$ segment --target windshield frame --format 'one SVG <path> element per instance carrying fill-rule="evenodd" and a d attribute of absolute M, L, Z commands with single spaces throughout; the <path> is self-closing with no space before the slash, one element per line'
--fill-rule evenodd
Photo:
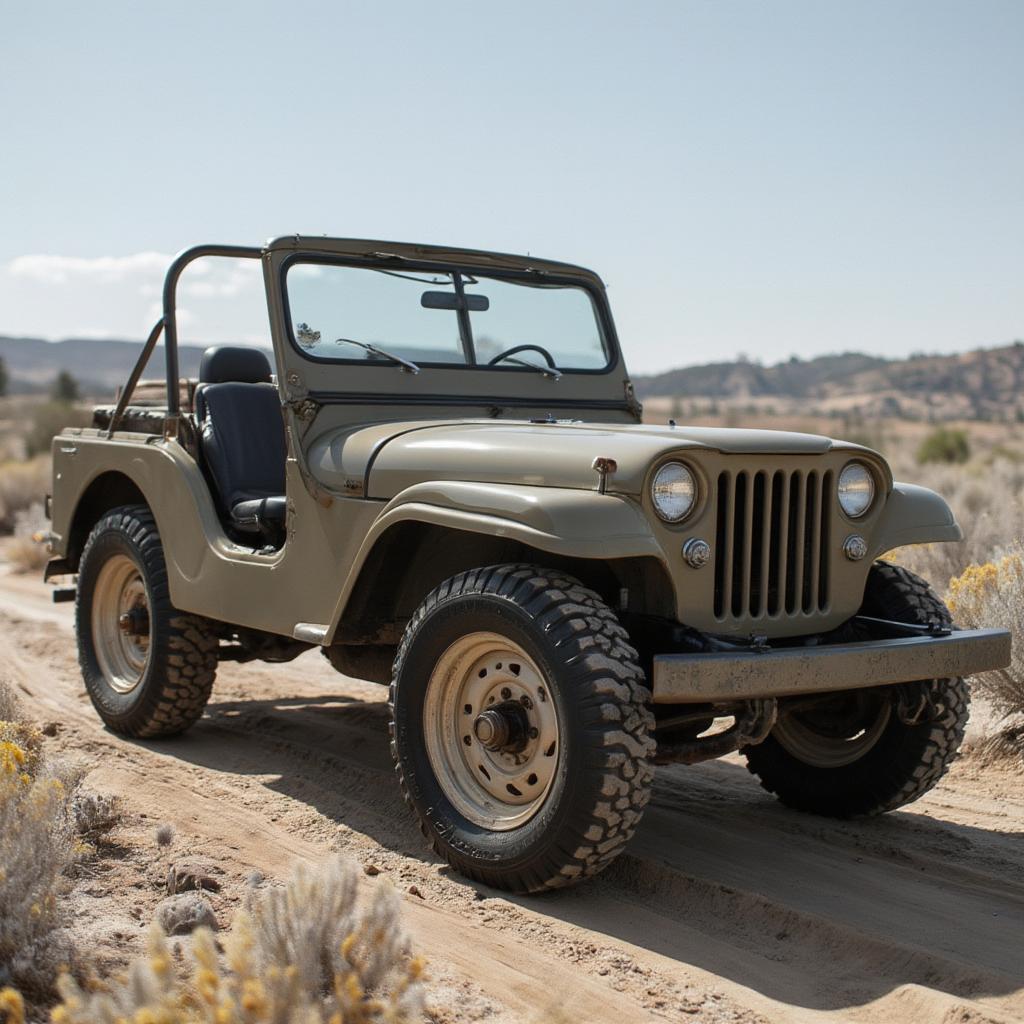
<path fill-rule="evenodd" d="M 556 367 L 562 375 L 600 376 L 610 373 L 620 364 L 622 358 L 604 290 L 588 281 L 569 274 L 478 265 L 467 262 L 450 262 L 402 258 L 354 259 L 310 252 L 295 252 L 282 261 L 279 272 L 279 286 L 287 338 L 291 347 L 307 362 L 314 364 L 377 367 L 388 365 L 387 361 L 357 358 L 314 356 L 299 344 L 295 336 L 287 279 L 288 269 L 297 263 L 346 267 L 390 272 L 394 274 L 425 272 L 454 275 L 452 281 L 461 282 L 461 275 L 512 282 L 543 283 L 573 287 L 583 290 L 590 300 L 606 361 L 601 368 Z M 508 363 L 424 361 L 416 359 L 416 365 L 423 369 L 498 372 L 536 375 L 536 370 Z M 476 354 L 472 344 L 472 329 L 468 311 L 457 311 L 460 339 L 467 358 Z M 538 368 L 548 364 L 538 356 Z M 457 283 L 456 290 L 461 292 L 463 284 Z"/>

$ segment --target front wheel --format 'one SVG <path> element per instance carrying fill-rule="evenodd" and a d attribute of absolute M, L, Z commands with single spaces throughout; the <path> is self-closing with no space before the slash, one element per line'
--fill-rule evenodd
<path fill-rule="evenodd" d="M 938 782 L 958 753 L 968 716 L 969 694 L 963 679 L 947 678 L 839 693 L 805 711 L 794 711 L 780 719 L 764 743 L 745 749 L 748 769 L 760 778 L 762 786 L 794 809 L 835 817 L 872 815 L 890 811 L 918 799 Z M 924 579 L 900 567 L 880 562 L 871 567 L 862 611 L 867 615 L 924 626 L 934 622 L 946 627 L 953 624 L 948 610 Z"/>
<path fill-rule="evenodd" d="M 654 747 L 650 695 L 623 627 L 601 598 L 570 576 L 528 565 L 505 565 L 465 572 L 442 584 L 424 600 L 409 623 L 396 656 L 390 700 L 392 751 L 402 789 L 433 849 L 461 873 L 486 884 L 522 893 L 561 887 L 598 872 L 617 856 L 633 833 L 650 794 Z"/>

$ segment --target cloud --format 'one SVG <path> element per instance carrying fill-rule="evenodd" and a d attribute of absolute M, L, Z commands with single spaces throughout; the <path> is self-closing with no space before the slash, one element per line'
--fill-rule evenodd
<path fill-rule="evenodd" d="M 164 276 L 173 257 L 167 254 L 149 251 L 124 256 L 74 257 L 51 254 L 28 254 L 16 257 L 6 267 L 13 277 L 49 285 L 66 285 L 79 282 L 95 285 L 122 285 L 133 282 L 139 295 L 149 298 L 161 295 Z M 261 281 L 261 267 L 252 261 L 218 258 L 205 258 L 188 265 L 179 283 L 179 295 L 200 298 L 232 298 L 252 288 L 253 284 Z"/>
<path fill-rule="evenodd" d="M 162 312 L 163 281 L 174 256 L 153 250 L 126 255 L 87 257 L 42 253 L 20 255 L 0 265 L 0 332 L 49 337 L 85 336 L 143 337 Z M 178 286 L 178 320 L 183 342 L 212 344 L 235 341 L 244 335 L 266 339 L 267 312 L 263 286 L 262 261 L 208 257 L 188 265 Z"/>
<path fill-rule="evenodd" d="M 8 263 L 8 270 L 14 276 L 48 284 L 66 284 L 74 280 L 82 280 L 105 284 L 121 283 L 134 277 L 163 276 L 172 257 L 158 252 L 143 252 L 126 256 L 110 257 L 73 257 L 50 254 L 28 254 L 16 257 Z"/>

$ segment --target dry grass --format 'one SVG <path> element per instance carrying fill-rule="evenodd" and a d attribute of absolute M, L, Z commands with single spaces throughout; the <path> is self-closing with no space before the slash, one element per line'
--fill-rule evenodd
<path fill-rule="evenodd" d="M 37 505 L 41 508 L 45 495 L 51 488 L 51 461 L 48 454 L 25 461 L 10 461 L 0 464 L 0 534 L 14 532 L 18 515 Z"/>
<path fill-rule="evenodd" d="M 15 572 L 23 574 L 38 572 L 43 568 L 50 557 L 50 553 L 44 537 L 48 530 L 48 524 L 45 518 L 42 504 L 36 503 L 16 514 L 15 519 L 14 535 L 6 544 L 4 550 L 7 560 Z"/>
<path fill-rule="evenodd" d="M 357 867 L 338 858 L 316 874 L 300 867 L 284 888 L 253 890 L 224 942 L 223 961 L 209 929 L 195 932 L 185 966 L 176 964 L 163 931 L 155 924 L 150 932 L 148 956 L 132 964 L 125 980 L 102 992 L 86 991 L 67 976 L 59 982 L 63 1002 L 52 1012 L 55 1024 L 115 1024 L 125 1020 L 194 1024 L 300 1024 L 399 1024 L 423 1019 L 422 963 L 409 957 L 399 918 L 399 900 L 391 886 L 380 884 L 365 909 L 356 907 Z"/>

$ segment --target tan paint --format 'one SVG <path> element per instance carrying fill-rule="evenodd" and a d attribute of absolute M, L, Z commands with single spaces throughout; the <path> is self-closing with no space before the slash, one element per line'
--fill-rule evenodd
<path fill-rule="evenodd" d="M 268 244 L 263 261 L 278 381 L 288 432 L 288 539 L 281 551 L 264 556 L 227 538 L 199 467 L 177 440 L 120 431 L 110 441 L 93 430 L 66 431 L 54 441 L 54 528 L 56 555 L 67 555 L 67 535 L 81 495 L 98 474 L 116 470 L 136 483 L 154 512 L 166 552 L 172 600 L 177 607 L 237 625 L 331 640 L 366 559 L 379 539 L 396 523 L 416 521 L 521 541 L 543 552 L 592 560 L 650 557 L 665 567 L 672 581 L 676 606 L 662 611 L 697 629 L 736 635 L 786 636 L 827 630 L 858 611 L 871 559 L 898 545 L 960 539 L 961 533 L 944 501 L 926 489 L 893 484 L 887 464 L 875 453 L 821 436 L 782 432 L 659 426 L 631 422 L 627 373 L 617 350 L 606 373 L 567 373 L 557 382 L 527 370 L 495 371 L 480 367 L 427 368 L 415 377 L 387 364 L 348 365 L 315 361 L 292 345 L 279 280 L 285 261 L 296 256 L 343 258 L 357 262 L 381 251 L 417 259 L 566 275 L 593 289 L 596 301 L 604 303 L 601 279 L 583 268 L 523 257 L 384 242 L 289 237 Z M 849 522 L 833 502 L 826 555 L 831 581 L 829 605 L 809 613 L 714 616 L 714 564 L 691 569 L 681 557 L 684 543 L 698 537 L 716 547 L 716 480 L 722 471 L 838 471 L 853 456 L 874 467 L 879 495 L 868 516 Z M 701 499 L 685 523 L 668 525 L 655 515 L 649 498 L 650 479 L 661 463 L 678 457 L 692 468 L 700 482 Z M 842 541 L 853 531 L 864 536 L 870 557 L 852 563 L 842 553 Z M 604 495 L 597 492 L 596 456 L 616 462 Z M 530 423 L 559 402 L 597 404 L 552 414 L 563 422 Z"/>

